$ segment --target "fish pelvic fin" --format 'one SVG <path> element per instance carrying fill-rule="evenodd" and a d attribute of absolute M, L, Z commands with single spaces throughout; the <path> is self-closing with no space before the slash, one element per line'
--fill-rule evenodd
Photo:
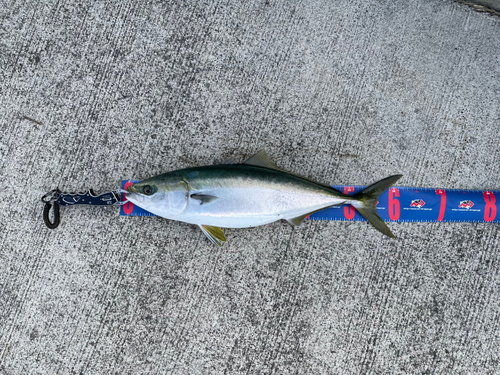
<path fill-rule="evenodd" d="M 204 225 L 199 225 L 199 226 L 202 231 L 213 244 L 220 246 L 222 246 L 225 241 L 226 243 L 226 238 L 222 229 L 219 227 Z"/>
<path fill-rule="evenodd" d="M 378 198 L 383 192 L 389 188 L 400 179 L 403 175 L 395 175 L 386 178 L 371 185 L 353 196 L 356 201 L 351 203 L 364 218 L 378 230 L 385 235 L 391 238 L 396 238 L 395 236 L 377 213 L 376 206 Z"/>

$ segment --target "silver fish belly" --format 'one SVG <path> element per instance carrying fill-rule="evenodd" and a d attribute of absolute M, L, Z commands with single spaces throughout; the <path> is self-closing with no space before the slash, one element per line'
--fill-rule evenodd
<path fill-rule="evenodd" d="M 280 172 L 258 167 L 243 165 L 222 165 L 202 171 L 197 177 L 185 179 L 190 187 L 188 204 L 185 210 L 174 219 L 184 222 L 230 228 L 239 228 L 259 226 L 283 219 L 289 219 L 337 204 L 345 203 L 345 198 L 334 197 L 320 186 L 292 175 L 279 176 Z M 206 204 L 190 196 L 198 194 L 217 197 L 218 198 Z"/>

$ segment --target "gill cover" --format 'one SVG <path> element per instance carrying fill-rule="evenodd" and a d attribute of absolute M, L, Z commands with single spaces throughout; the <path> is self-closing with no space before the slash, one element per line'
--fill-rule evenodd
<path fill-rule="evenodd" d="M 189 195 L 188 194 L 189 191 L 187 183 L 181 180 L 177 182 L 168 182 L 165 184 L 166 190 L 164 199 L 167 205 L 165 208 L 170 216 L 176 216 L 182 213 L 185 209 L 187 207 Z"/>

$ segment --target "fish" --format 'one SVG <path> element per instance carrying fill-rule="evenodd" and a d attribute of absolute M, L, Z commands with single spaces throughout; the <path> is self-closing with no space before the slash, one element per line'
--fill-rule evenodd
<path fill-rule="evenodd" d="M 351 205 L 380 232 L 391 238 L 395 236 L 377 213 L 376 206 L 380 194 L 392 186 L 403 175 L 393 175 L 371 185 L 355 195 L 347 195 L 330 186 L 282 169 L 274 163 L 263 149 L 242 163 L 227 162 L 222 164 L 188 168 L 165 173 L 140 181 L 127 188 L 126 199 L 139 207 L 164 218 L 197 225 L 212 243 L 221 246 L 226 240 L 223 228 L 241 228 L 256 227 L 284 219 L 295 226 L 301 226 L 306 217 L 325 208 L 347 204 Z"/>

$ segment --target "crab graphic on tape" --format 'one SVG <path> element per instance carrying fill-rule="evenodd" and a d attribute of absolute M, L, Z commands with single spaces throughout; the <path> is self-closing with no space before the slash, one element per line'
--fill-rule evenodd
<path fill-rule="evenodd" d="M 474 203 L 470 200 L 463 200 L 465 201 L 461 201 L 459 205 L 459 208 L 464 208 L 469 209 L 473 207 L 474 205 Z"/>
<path fill-rule="evenodd" d="M 410 207 L 417 207 L 419 208 L 424 206 L 425 204 L 425 202 L 421 199 L 416 199 L 411 202 Z"/>

